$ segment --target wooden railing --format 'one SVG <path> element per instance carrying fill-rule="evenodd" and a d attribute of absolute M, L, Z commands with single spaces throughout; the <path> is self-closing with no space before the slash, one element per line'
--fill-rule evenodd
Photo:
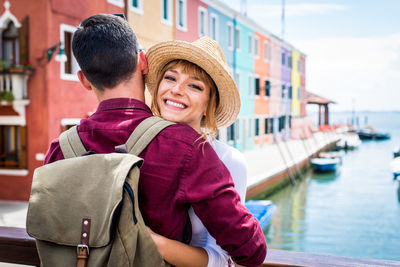
<path fill-rule="evenodd" d="M 265 267 L 282 267 L 293 266 L 297 267 L 304 266 L 344 266 L 348 267 L 357 266 L 400 266 L 400 262 L 394 261 L 375 260 L 367 259 L 362 259 L 308 253 L 269 249 L 267 258 L 262 266 Z M 26 230 L 22 228 L 4 227 L 0 227 L 0 262 L 14 263 L 28 265 L 39 266 L 40 264 L 39 258 L 36 249 L 36 245 L 34 239 L 26 234 Z"/>

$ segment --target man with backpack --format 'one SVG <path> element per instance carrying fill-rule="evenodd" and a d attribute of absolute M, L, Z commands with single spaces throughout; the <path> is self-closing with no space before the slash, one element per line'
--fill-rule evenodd
<path fill-rule="evenodd" d="M 241 203 L 228 171 L 208 143 L 204 143 L 189 125 L 175 124 L 167 127 L 155 136 L 138 156 L 145 160 L 140 169 L 140 178 L 138 188 L 138 203 L 133 202 L 132 206 L 139 205 L 144 221 L 152 230 L 164 236 L 181 241 L 185 239 L 184 230 L 187 220 L 188 209 L 191 205 L 198 216 L 219 245 L 229 253 L 234 261 L 244 266 L 260 266 L 265 259 L 267 248 L 263 233 L 257 221 Z M 119 152 L 121 145 L 125 144 L 139 124 L 152 116 L 150 109 L 144 104 L 144 85 L 143 76 L 147 71 L 147 62 L 144 52 L 139 52 L 136 36 L 126 21 L 114 15 L 95 15 L 84 20 L 74 34 L 72 46 L 74 54 L 81 69 L 77 74 L 84 88 L 93 92 L 99 101 L 97 111 L 87 119 L 82 119 L 77 129 L 79 137 L 83 144 L 81 152 L 85 151 L 85 155 Z M 52 142 L 45 159 L 45 165 L 65 158 L 59 139 Z M 91 222 L 84 219 L 82 223 L 82 229 Z M 89 253 L 91 238 L 86 245 Z M 133 164 L 141 165 L 140 159 Z M 82 154 L 75 151 L 76 157 Z"/>

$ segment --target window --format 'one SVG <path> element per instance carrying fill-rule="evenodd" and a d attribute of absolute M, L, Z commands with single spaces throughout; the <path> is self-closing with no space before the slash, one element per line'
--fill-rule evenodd
<path fill-rule="evenodd" d="M 269 80 L 265 80 L 265 96 L 268 96 L 269 98 L 271 90 L 271 85 Z"/>
<path fill-rule="evenodd" d="M 285 97 L 285 88 L 286 90 L 285 85 L 281 85 L 283 86 L 281 87 L 282 89 L 282 93 L 281 91 L 282 95 L 282 99 L 286 98 Z"/>
<path fill-rule="evenodd" d="M 240 51 L 241 48 L 240 43 L 240 29 L 241 28 L 237 27 L 235 29 L 235 41 L 236 51 Z"/>
<path fill-rule="evenodd" d="M 253 76 L 252 78 L 251 73 L 248 78 L 248 92 L 249 96 L 252 96 L 253 94 Z"/>
<path fill-rule="evenodd" d="M 240 140 L 240 120 L 238 120 L 240 119 L 236 120 L 234 124 L 235 126 L 235 140 L 238 140 L 236 141 Z"/>
<path fill-rule="evenodd" d="M 257 76 L 257 78 L 255 78 L 255 84 L 254 82 L 255 88 L 255 95 L 259 96 L 260 94 L 260 80 Z"/>
<path fill-rule="evenodd" d="M 253 54 L 253 39 L 252 35 L 249 35 L 248 38 L 248 53 L 251 57 Z"/>
<path fill-rule="evenodd" d="M 207 11 L 204 7 L 200 6 L 199 7 L 199 37 L 202 37 L 207 35 Z"/>
<path fill-rule="evenodd" d="M 249 129 L 248 133 L 248 137 L 251 138 L 252 136 L 252 128 L 253 130 L 252 124 L 253 126 L 252 120 L 250 117 L 248 120 L 248 129 Z"/>
<path fill-rule="evenodd" d="M 210 33 L 210 37 L 215 40 L 219 39 L 218 38 L 218 16 L 215 14 L 211 14 L 211 18 Z"/>
<path fill-rule="evenodd" d="M 288 91 L 288 98 L 291 99 L 292 99 L 292 95 L 293 91 L 292 90 L 292 86 L 289 86 L 288 89 L 289 93 Z"/>
<path fill-rule="evenodd" d="M 12 125 L 0 125 L 0 169 L 27 169 L 26 133 L 26 127 L 22 126 Z"/>
<path fill-rule="evenodd" d="M 130 10 L 134 12 L 139 14 L 143 14 L 143 0 L 130 0 Z"/>
<path fill-rule="evenodd" d="M 257 36 L 255 36 L 254 41 L 254 54 L 257 59 L 259 56 L 259 37 Z"/>
<path fill-rule="evenodd" d="M 269 61 L 270 57 L 270 50 L 269 50 L 270 48 L 269 43 L 265 41 L 264 44 L 264 61 L 267 61 L 265 62 Z"/>
<path fill-rule="evenodd" d="M 260 132 L 259 134 L 259 125 L 260 121 L 259 118 L 256 118 L 255 121 L 255 136 L 259 136 Z"/>
<path fill-rule="evenodd" d="M 161 22 L 168 25 L 172 25 L 172 0 L 161 0 Z"/>
<path fill-rule="evenodd" d="M 120 7 L 124 7 L 124 0 L 107 0 L 107 2 L 117 6 Z"/>
<path fill-rule="evenodd" d="M 282 57 L 282 61 L 281 62 L 283 67 L 285 64 L 285 54 L 286 53 L 282 52 L 281 57 Z"/>
<path fill-rule="evenodd" d="M 292 68 L 292 58 L 290 55 L 288 58 L 288 65 L 291 70 Z"/>
<path fill-rule="evenodd" d="M 7 62 L 12 64 L 16 64 L 19 61 L 17 49 L 18 49 L 18 29 L 17 29 L 12 21 L 11 20 L 8 24 L 7 28 L 3 31 L 2 36 L 2 55 L 3 60 Z"/>
<path fill-rule="evenodd" d="M 227 140 L 230 141 L 235 141 L 235 126 L 236 122 L 234 123 L 228 127 L 227 132 Z"/>
<path fill-rule="evenodd" d="M 236 83 L 239 90 L 240 92 L 240 74 L 241 73 L 237 72 L 236 71 L 235 76 L 234 78 Z"/>
<path fill-rule="evenodd" d="M 178 30 L 187 31 L 187 4 L 186 0 L 176 0 L 176 22 Z"/>
<path fill-rule="evenodd" d="M 265 118 L 265 124 L 264 133 L 266 134 L 270 133 L 268 131 L 268 125 L 269 119 L 267 118 Z"/>
<path fill-rule="evenodd" d="M 274 133 L 274 118 L 270 118 L 270 133 Z"/>
<path fill-rule="evenodd" d="M 227 25 L 228 43 L 228 48 L 229 50 L 233 50 L 233 42 L 234 40 L 233 35 L 234 37 L 233 28 L 233 24 L 230 22 L 228 22 Z"/>
<path fill-rule="evenodd" d="M 64 51 L 67 58 L 67 62 L 61 62 L 61 79 L 68 80 L 79 81 L 77 75 L 78 69 L 79 71 L 79 66 L 72 52 L 72 39 L 73 33 L 76 29 L 75 27 L 63 24 L 61 24 L 60 29 L 60 40 L 61 42 L 64 46 Z"/>

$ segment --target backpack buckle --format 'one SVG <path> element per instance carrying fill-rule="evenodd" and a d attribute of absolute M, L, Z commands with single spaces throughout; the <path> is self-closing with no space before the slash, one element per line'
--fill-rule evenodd
<path fill-rule="evenodd" d="M 82 252 L 84 251 L 81 251 L 86 249 L 86 251 L 84 253 L 87 255 L 89 255 L 89 247 L 86 245 L 82 244 L 78 244 L 77 247 L 77 253 L 78 255 Z"/>

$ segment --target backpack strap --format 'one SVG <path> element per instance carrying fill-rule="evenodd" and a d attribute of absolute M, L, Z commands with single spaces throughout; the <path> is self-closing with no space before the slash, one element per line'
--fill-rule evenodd
<path fill-rule="evenodd" d="M 82 155 L 87 152 L 78 134 L 78 130 L 77 126 L 74 126 L 60 134 L 59 141 L 59 143 L 63 154 L 65 159 L 74 157 L 78 157 Z"/>
<path fill-rule="evenodd" d="M 138 156 L 148 145 L 154 138 L 160 132 L 165 128 L 171 125 L 176 124 L 158 117 L 153 116 L 146 119 L 139 124 L 135 129 L 129 138 L 126 143 L 126 151 L 131 154 Z"/>

